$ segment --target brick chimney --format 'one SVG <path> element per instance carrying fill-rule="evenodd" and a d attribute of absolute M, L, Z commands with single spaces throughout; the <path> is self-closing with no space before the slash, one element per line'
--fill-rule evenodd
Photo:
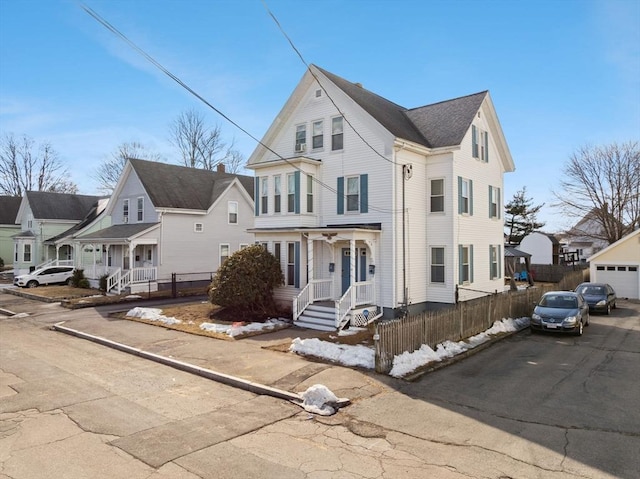
<path fill-rule="evenodd" d="M 221 173 L 225 173 L 225 164 L 221 163 L 218 163 L 217 166 L 217 172 Z"/>

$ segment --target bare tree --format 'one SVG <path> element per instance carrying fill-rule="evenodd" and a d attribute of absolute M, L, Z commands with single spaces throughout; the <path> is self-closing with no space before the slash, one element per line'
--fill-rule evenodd
<path fill-rule="evenodd" d="M 27 191 L 46 191 L 68 193 L 78 193 L 77 185 L 70 180 L 68 171 L 60 161 L 57 153 L 48 141 L 41 143 L 36 147 L 35 141 L 27 135 L 17 138 L 10 133 L 4 135 L 0 140 L 0 194 L 12 196 L 21 196 Z"/>
<path fill-rule="evenodd" d="M 218 164 L 224 164 L 228 172 L 238 172 L 243 162 L 242 154 L 235 150 L 233 140 L 229 146 L 223 141 L 221 131 L 219 126 L 208 127 L 205 123 L 204 116 L 195 110 L 189 110 L 180 114 L 170 127 L 170 141 L 179 151 L 182 164 L 188 167 L 215 170 Z"/>
<path fill-rule="evenodd" d="M 93 178 L 99 182 L 98 188 L 103 192 L 108 194 L 112 193 L 120 177 L 128 159 L 143 159 L 153 161 L 163 161 L 162 155 L 149 150 L 139 142 L 134 141 L 132 142 L 125 142 L 119 145 L 110 155 L 97 169 Z"/>
<path fill-rule="evenodd" d="M 584 236 L 605 241 L 611 244 L 640 226 L 640 149 L 637 141 L 620 144 L 616 143 L 602 146 L 583 146 L 572 154 L 563 172 L 560 191 L 553 193 L 560 202 L 554 206 L 561 207 L 563 213 L 578 218 L 589 216 L 600 227 L 580 233 Z"/>

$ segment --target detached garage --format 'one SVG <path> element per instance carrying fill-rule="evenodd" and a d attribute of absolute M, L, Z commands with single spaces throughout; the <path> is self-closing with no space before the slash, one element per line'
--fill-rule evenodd
<path fill-rule="evenodd" d="M 608 283 L 615 289 L 617 296 L 621 298 L 640 299 L 640 230 L 636 230 L 600 251 L 589 258 L 591 282 Z"/>

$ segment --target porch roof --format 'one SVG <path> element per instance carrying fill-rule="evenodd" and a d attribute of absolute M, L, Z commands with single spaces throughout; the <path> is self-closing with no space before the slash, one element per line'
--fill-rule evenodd
<path fill-rule="evenodd" d="M 32 231 L 28 230 L 24 230 L 26 231 L 22 231 L 16 234 L 11 236 L 13 238 L 31 238 L 35 237 L 35 235 Z"/>
<path fill-rule="evenodd" d="M 77 238 L 78 241 L 83 242 L 95 242 L 95 240 L 112 241 L 121 241 L 130 240 L 143 233 L 159 227 L 160 223 L 138 223 L 136 224 L 123 224 L 113 225 L 109 227 Z"/>

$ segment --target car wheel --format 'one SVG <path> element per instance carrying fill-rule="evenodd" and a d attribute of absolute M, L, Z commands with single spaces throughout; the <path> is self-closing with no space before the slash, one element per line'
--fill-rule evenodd
<path fill-rule="evenodd" d="M 617 306 L 615 300 L 613 303 L 612 309 L 617 309 Z"/>
<path fill-rule="evenodd" d="M 611 304 L 608 303 L 606 309 L 606 314 L 609 315 L 611 311 Z"/>
<path fill-rule="evenodd" d="M 31 280 L 25 285 L 29 288 L 34 288 L 38 286 L 38 282 L 34 280 Z"/>
<path fill-rule="evenodd" d="M 66 285 L 70 285 L 71 283 L 71 278 L 67 278 L 67 280 L 65 282 Z"/>
<path fill-rule="evenodd" d="M 588 314 L 586 318 L 585 326 L 589 326 L 590 324 L 590 314 Z"/>
<path fill-rule="evenodd" d="M 584 322 L 580 321 L 576 333 L 577 336 L 582 336 L 583 334 L 583 323 Z"/>

